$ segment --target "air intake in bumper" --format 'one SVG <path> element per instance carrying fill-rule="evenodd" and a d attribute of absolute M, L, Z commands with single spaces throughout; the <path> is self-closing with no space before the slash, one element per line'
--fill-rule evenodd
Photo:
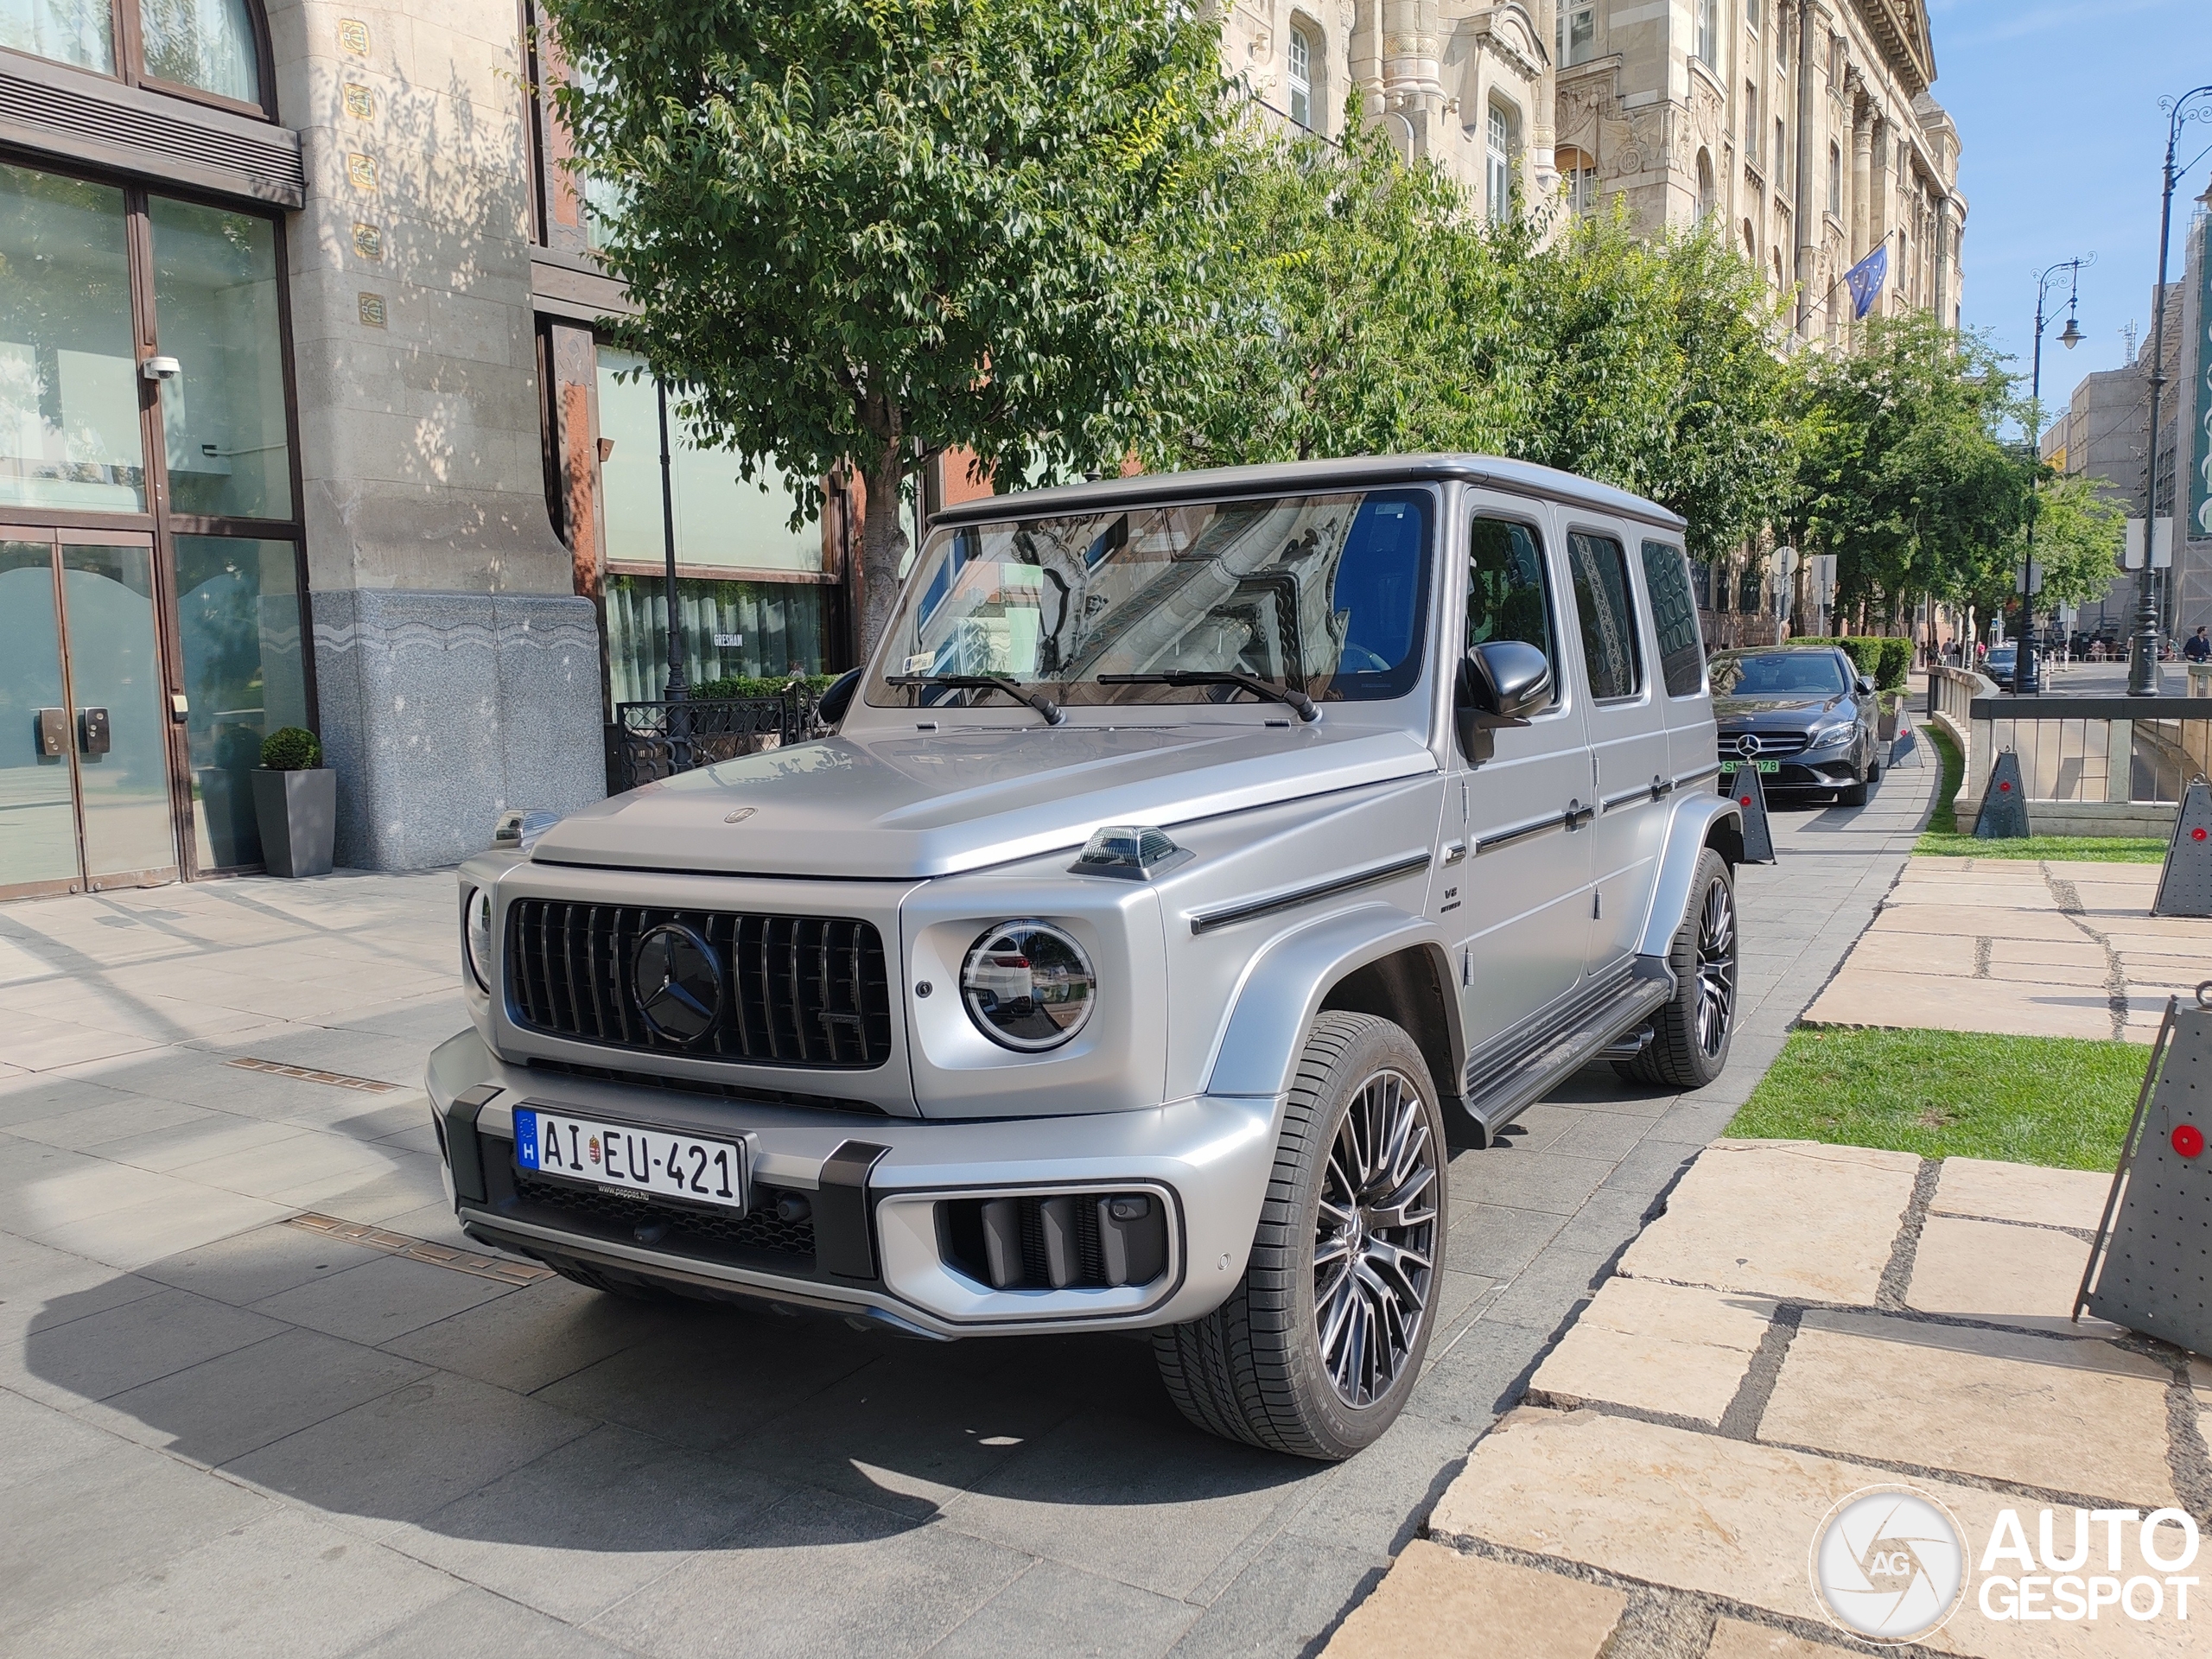
<path fill-rule="evenodd" d="M 947 1266 L 993 1289 L 1096 1289 L 1151 1284 L 1165 1272 L 1167 1263 L 1167 1224 L 1165 1207 L 1158 1195 L 1142 1192 L 1100 1193 L 1094 1189 L 1077 1192 L 948 1199 L 937 1205 L 940 1248 Z"/>

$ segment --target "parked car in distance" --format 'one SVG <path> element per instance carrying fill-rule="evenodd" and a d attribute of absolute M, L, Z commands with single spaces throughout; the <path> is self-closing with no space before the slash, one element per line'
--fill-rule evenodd
<path fill-rule="evenodd" d="M 2007 641 L 1992 647 L 1986 654 L 1982 664 L 1981 671 L 2003 687 L 2009 686 L 2014 675 L 2018 647 L 2016 642 Z"/>
<path fill-rule="evenodd" d="M 1874 681 L 1860 674 L 1846 653 L 1832 645 L 1784 646 L 1716 652 L 1711 670 L 1719 755 L 1724 765 L 1752 764 L 1768 789 L 1834 791 L 1843 805 L 1864 805 L 1880 770 L 1877 732 L 1878 709 Z"/>
<path fill-rule="evenodd" d="M 1736 1006 L 1740 810 L 1716 792 L 1715 726 L 1679 518 L 1621 491 L 1539 467 L 1481 457 L 1429 455 L 1142 476 L 961 504 L 936 518 L 872 661 L 823 697 L 836 734 L 656 780 L 464 864 L 458 878 L 463 985 L 472 1024 L 430 1055 L 427 1083 L 460 1224 L 471 1237 L 607 1292 L 817 1310 L 933 1339 L 1062 1332 L 1146 1332 L 1169 1395 L 1204 1429 L 1288 1453 L 1339 1459 L 1373 1442 L 1405 1406 L 1434 1328 L 1450 1212 L 1449 1147 L 1481 1147 L 1555 1083 L 1599 1058 L 1675 1090 L 1707 1084 L 1727 1062 Z"/>

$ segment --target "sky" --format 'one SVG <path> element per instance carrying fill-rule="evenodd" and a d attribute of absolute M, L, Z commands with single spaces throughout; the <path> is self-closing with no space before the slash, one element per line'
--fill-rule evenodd
<path fill-rule="evenodd" d="M 2212 3 L 2194 0 L 1926 0 L 1938 73 L 1930 92 L 1951 114 L 1961 135 L 1960 187 L 1969 205 L 1962 256 L 1964 322 L 2016 358 L 2024 391 L 2030 371 L 2037 276 L 2047 265 L 2094 251 L 2097 261 L 2080 276 L 2079 325 L 2085 337 L 2071 352 L 2057 345 L 2068 298 L 2063 273 L 2048 303 L 2041 391 L 2047 425 L 2084 373 L 2120 366 L 2127 359 L 2121 328 L 2131 321 L 2147 336 L 2158 252 L 2160 174 L 2168 123 L 2157 101 L 2212 81 Z M 2183 236 L 2212 172 L 2209 156 L 2185 173 L 2176 188 L 2169 280 L 2181 279 Z M 2185 123 L 2176 164 L 2185 164 L 2212 143 L 2212 120 Z"/>

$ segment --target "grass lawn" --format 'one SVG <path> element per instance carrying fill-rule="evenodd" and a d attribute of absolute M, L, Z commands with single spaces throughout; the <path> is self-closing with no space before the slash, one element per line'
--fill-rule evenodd
<path fill-rule="evenodd" d="M 1800 1029 L 1791 1032 L 1784 1049 L 1726 1131 L 1733 1136 L 1803 1140 L 1887 1148 L 1935 1158 L 1955 1155 L 2087 1170 L 2113 1170 L 2151 1056 L 2148 1046 L 2109 1041 L 1912 1030 Z"/>
<path fill-rule="evenodd" d="M 1930 721 L 1916 726 L 1917 731 L 1935 746 L 1943 770 L 1937 802 L 1928 829 L 1918 840 L 1913 851 L 1919 855 L 2139 863 L 2162 863 L 2166 851 L 2166 841 L 2158 838 L 2062 836 L 2036 836 L 2023 839 L 1978 839 L 1970 832 L 1960 834 L 1954 805 L 1963 779 L 1963 760 L 1955 744 L 1942 728 Z"/>

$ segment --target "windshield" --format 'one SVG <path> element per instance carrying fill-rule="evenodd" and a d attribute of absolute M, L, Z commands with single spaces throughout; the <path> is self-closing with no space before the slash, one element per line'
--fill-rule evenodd
<path fill-rule="evenodd" d="M 1714 696 L 1745 698 L 1779 697 L 1828 698 L 1842 695 L 1847 687 L 1841 663 L 1833 652 L 1811 651 L 1741 655 L 1725 652 L 1715 657 L 1710 669 Z"/>
<path fill-rule="evenodd" d="M 987 675 L 1014 681 L 1071 706 L 1251 700 L 1253 693 L 1231 684 L 1104 683 L 1102 676 L 1249 675 L 1318 702 L 1382 700 L 1406 694 L 1419 681 L 1433 512 L 1426 492 L 1368 492 L 1225 503 L 1202 503 L 957 527 L 931 537 L 891 626 L 892 647 L 867 694 L 875 707 L 984 705 L 988 690 L 926 683 L 940 677 Z"/>

